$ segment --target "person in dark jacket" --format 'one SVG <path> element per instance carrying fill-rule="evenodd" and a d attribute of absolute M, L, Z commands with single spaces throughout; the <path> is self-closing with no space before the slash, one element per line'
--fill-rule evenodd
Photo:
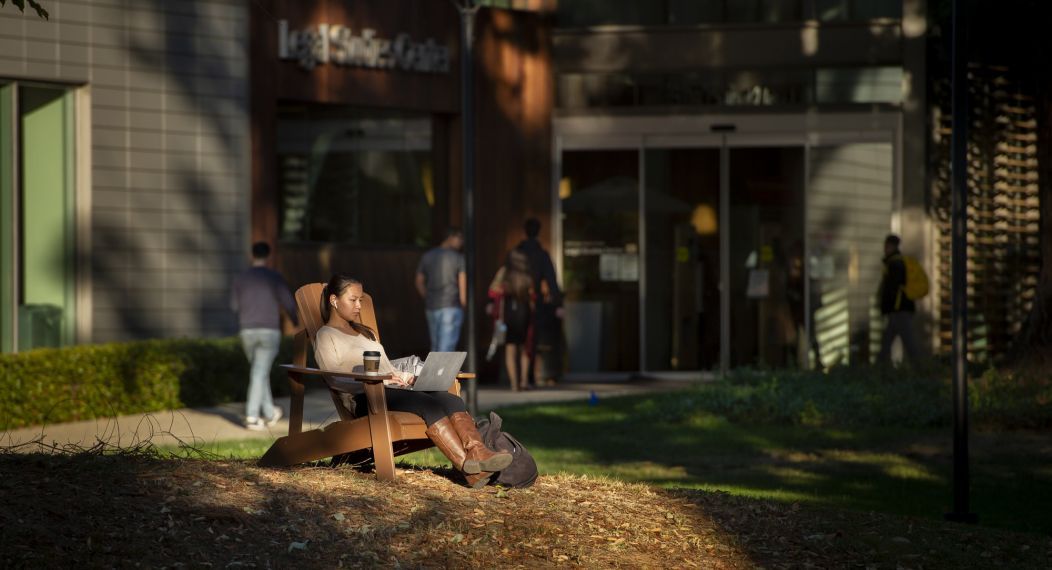
<path fill-rule="evenodd" d="M 884 325 L 878 362 L 885 363 L 889 362 L 892 343 L 896 337 L 901 338 L 904 350 L 911 362 L 917 362 L 920 356 L 919 347 L 913 325 L 913 319 L 916 309 L 914 301 L 907 297 L 904 290 L 906 283 L 906 266 L 899 248 L 901 240 L 897 235 L 889 234 L 884 243 L 885 256 L 883 259 L 884 269 L 878 292 L 881 312 L 884 317 Z"/>
<path fill-rule="evenodd" d="M 552 384 L 559 377 L 562 340 L 563 296 L 557 281 L 554 265 L 550 256 L 537 239 L 541 228 L 541 222 L 535 218 L 525 220 L 524 229 L 527 237 L 515 247 L 526 255 L 536 294 L 536 301 L 533 313 L 532 366 L 534 370 L 532 377 L 537 381 Z"/>
<path fill-rule="evenodd" d="M 252 266 L 240 274 L 234 281 L 231 297 L 231 308 L 238 314 L 241 340 L 246 356 L 250 363 L 250 376 L 246 404 L 245 427 L 251 430 L 262 430 L 275 424 L 283 415 L 281 408 L 274 405 L 270 384 L 270 370 L 279 350 L 281 335 L 281 310 L 285 311 L 294 324 L 298 324 L 296 306 L 287 284 L 280 274 L 265 266 L 270 253 L 270 246 L 264 242 L 257 242 L 252 247 Z"/>

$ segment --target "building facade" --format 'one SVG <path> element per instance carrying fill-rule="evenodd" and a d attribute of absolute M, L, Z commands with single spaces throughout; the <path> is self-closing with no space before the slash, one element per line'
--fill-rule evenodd
<path fill-rule="evenodd" d="M 925 0 L 602 0 L 521 1 L 492 3 L 477 14 L 474 74 L 476 125 L 476 290 L 482 293 L 530 216 L 542 220 L 541 242 L 552 252 L 566 295 L 566 371 L 580 374 L 695 373 L 747 365 L 812 367 L 873 361 L 882 324 L 874 303 L 885 234 L 901 233 L 905 252 L 922 260 L 937 287 L 921 304 L 919 326 L 933 351 L 942 348 L 948 266 L 939 262 L 945 249 L 942 99 L 932 96 L 930 7 Z M 411 287 L 417 259 L 448 227 L 462 225 L 460 18 L 451 3 L 420 0 L 363 1 L 291 0 L 161 2 L 55 0 L 49 21 L 0 9 L 0 157 L 3 209 L 1 309 L 3 350 L 138 338 L 233 334 L 237 325 L 227 306 L 227 289 L 255 239 L 276 245 L 275 264 L 295 287 L 342 271 L 360 277 L 376 300 L 385 343 L 394 354 L 427 351 L 423 304 Z M 480 344 L 488 340 L 489 323 L 479 314 Z"/>
<path fill-rule="evenodd" d="M 231 333 L 237 322 L 229 310 L 228 287 L 233 274 L 243 265 L 250 228 L 249 209 L 248 6 L 241 2 L 118 2 L 58 1 L 45 3 L 51 17 L 46 21 L 6 6 L 0 13 L 0 137 L 2 141 L 3 231 L 0 341 L 4 351 L 86 342 L 102 342 L 151 337 L 210 336 Z"/>
<path fill-rule="evenodd" d="M 888 232 L 902 233 L 906 251 L 926 261 L 930 249 L 925 187 L 925 5 L 912 1 L 808 1 L 601 3 L 562 1 L 552 49 L 556 91 L 553 199 L 559 256 L 569 300 L 567 322 L 571 371 L 694 371 L 743 366 L 824 366 L 872 361 L 879 347 L 880 319 L 872 298 L 881 275 L 882 242 Z"/>

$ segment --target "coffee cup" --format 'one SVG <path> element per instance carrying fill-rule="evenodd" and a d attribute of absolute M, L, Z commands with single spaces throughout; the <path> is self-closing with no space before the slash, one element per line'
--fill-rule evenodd
<path fill-rule="evenodd" d="M 381 356 L 379 351 L 364 351 L 363 356 L 364 372 L 368 375 L 379 375 L 379 367 Z"/>

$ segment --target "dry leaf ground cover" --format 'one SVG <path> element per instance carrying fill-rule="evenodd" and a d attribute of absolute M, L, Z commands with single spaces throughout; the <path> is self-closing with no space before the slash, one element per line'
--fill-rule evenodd
<path fill-rule="evenodd" d="M 805 567 L 918 568 L 1000 567 L 1047 568 L 1052 564 L 1052 541 L 1046 536 L 972 527 L 889 515 L 825 509 L 696 490 L 672 490 L 602 478 L 561 474 L 542 476 L 532 489 L 506 491 L 492 486 L 478 492 L 455 484 L 445 469 L 408 469 L 393 483 L 378 482 L 372 475 L 347 468 L 262 469 L 245 460 L 166 459 L 144 452 L 105 454 L 84 452 L 72 455 L 0 454 L 0 566 L 9 567 L 448 567 L 801 568 Z"/>

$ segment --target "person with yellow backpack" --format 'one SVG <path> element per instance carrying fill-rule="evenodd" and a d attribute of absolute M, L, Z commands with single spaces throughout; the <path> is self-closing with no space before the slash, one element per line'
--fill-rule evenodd
<path fill-rule="evenodd" d="M 899 248 L 901 241 L 897 235 L 889 234 L 884 243 L 883 273 L 878 294 L 880 303 L 881 312 L 884 317 L 884 325 L 878 362 L 885 363 L 890 361 L 891 347 L 896 337 L 901 338 L 904 350 L 910 361 L 916 363 L 921 356 L 913 321 L 916 308 L 916 301 L 924 297 L 928 292 L 929 287 L 928 280 L 923 268 L 915 258 L 903 255 Z"/>

